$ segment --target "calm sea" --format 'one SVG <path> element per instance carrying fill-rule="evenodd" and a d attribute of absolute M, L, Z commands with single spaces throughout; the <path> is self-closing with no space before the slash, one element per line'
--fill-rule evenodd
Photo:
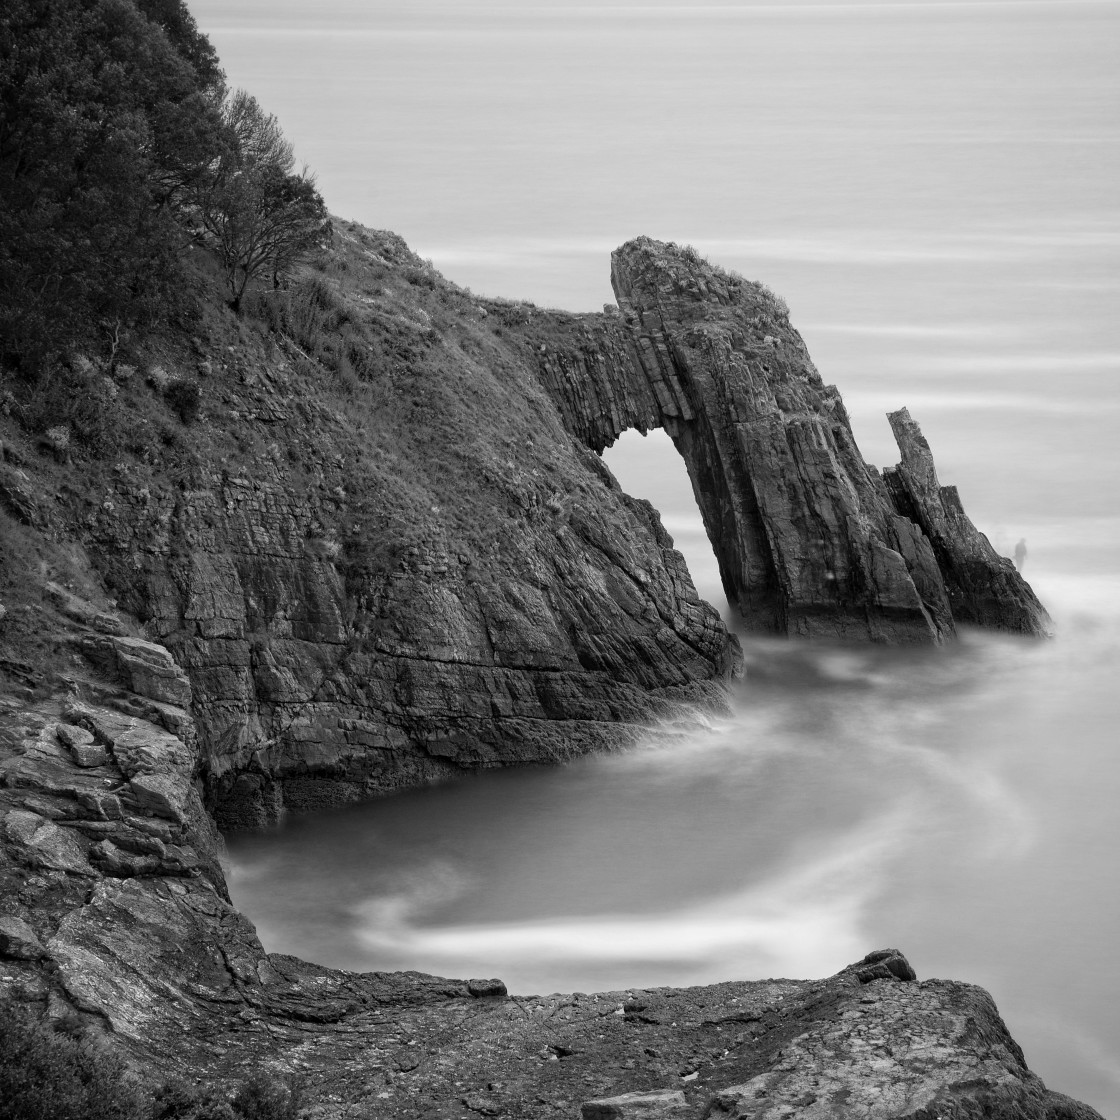
<path fill-rule="evenodd" d="M 944 482 L 958 485 L 968 513 L 1004 553 L 1026 537 L 1026 574 L 1059 623 L 1054 641 L 1032 644 L 967 633 L 953 649 L 923 653 L 751 643 L 733 718 L 683 729 L 674 740 L 556 770 L 491 775 L 231 840 L 232 890 L 271 948 L 350 968 L 414 967 L 453 975 L 499 975 L 519 993 L 829 973 L 878 945 L 899 945 L 921 974 L 971 979 L 990 988 L 1032 1067 L 1053 1086 L 1120 1116 L 1120 822 L 1120 386 L 1120 3 L 1076 0 L 761 4 L 393 3 L 370 0 L 193 0 L 192 9 L 217 46 L 232 83 L 249 88 L 280 120 L 336 214 L 399 232 L 450 279 L 482 293 L 589 311 L 610 300 L 609 250 L 638 233 L 685 242 L 783 294 L 825 380 L 840 386 L 866 459 L 885 466 L 897 458 L 883 413 L 905 404 L 927 432 Z M 705 597 L 726 608 L 683 468 L 667 439 L 626 435 L 606 458 L 625 486 L 659 506 Z"/>

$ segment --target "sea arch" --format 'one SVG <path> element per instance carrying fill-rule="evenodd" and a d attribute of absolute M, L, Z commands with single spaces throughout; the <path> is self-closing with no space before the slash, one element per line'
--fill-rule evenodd
<path fill-rule="evenodd" d="M 882 474 L 862 460 L 837 387 L 824 384 L 781 300 L 762 286 L 705 262 L 694 250 L 642 237 L 626 243 L 612 254 L 612 281 L 619 309 L 594 316 L 571 316 L 538 347 L 540 375 L 570 434 L 599 453 L 626 429 L 665 429 L 684 460 L 729 601 L 748 631 L 796 636 L 849 638 L 895 642 L 937 642 L 953 634 L 956 620 L 1031 634 L 1046 632 L 1047 613 L 1007 559 L 999 557 L 964 514 L 954 487 L 940 487 L 928 445 L 904 408 L 890 417 L 903 462 Z"/>

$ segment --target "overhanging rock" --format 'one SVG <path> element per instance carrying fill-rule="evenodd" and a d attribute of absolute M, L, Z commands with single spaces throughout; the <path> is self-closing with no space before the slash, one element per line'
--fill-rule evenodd
<path fill-rule="evenodd" d="M 571 432 L 599 452 L 627 428 L 665 428 L 684 459 L 727 594 L 748 631 L 893 642 L 937 642 L 952 634 L 956 620 L 1037 636 L 1047 631 L 1047 613 L 1008 559 L 1001 558 L 965 516 L 954 488 L 940 488 L 927 443 L 905 410 L 891 418 L 904 461 L 884 477 L 862 460 L 838 389 L 824 384 L 782 302 L 764 287 L 710 265 L 692 250 L 642 237 L 625 244 L 612 255 L 612 281 L 622 316 L 584 333 L 574 345 L 541 353 L 541 373 Z"/>

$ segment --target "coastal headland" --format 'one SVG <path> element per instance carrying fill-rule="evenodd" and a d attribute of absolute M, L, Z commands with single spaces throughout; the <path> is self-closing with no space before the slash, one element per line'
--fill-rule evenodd
<path fill-rule="evenodd" d="M 6 390 L 0 422 L 0 501 L 4 562 L 0 602 L 0 882 L 0 994 L 47 1019 L 76 1021 L 143 1071 L 222 1080 L 254 1066 L 302 1077 L 313 1117 L 760 1117 L 796 1116 L 1089 1118 L 1097 1113 L 1041 1085 L 983 990 L 950 980 L 917 980 L 900 952 L 883 949 L 826 980 L 734 980 L 705 988 L 511 997 L 498 979 L 451 980 L 414 973 L 350 974 L 266 952 L 249 921 L 229 904 L 218 830 L 264 826 L 289 813 L 337 805 L 493 766 L 558 763 L 590 751 L 618 749 L 699 708 L 717 708 L 741 663 L 737 640 L 698 594 L 655 509 L 624 494 L 597 453 L 627 428 L 666 427 L 686 460 L 730 597 L 748 630 L 826 639 L 945 642 L 961 622 L 1038 636 L 1048 619 L 1028 586 L 967 519 L 954 490 L 939 484 L 928 445 L 905 410 L 892 415 L 902 463 L 881 474 L 859 457 L 838 392 L 821 381 L 780 299 L 678 246 L 637 238 L 613 256 L 619 307 L 584 316 L 476 296 L 449 283 L 394 235 L 335 221 L 332 244 L 286 288 L 251 295 L 238 312 L 208 295 L 202 256 L 192 312 L 182 323 L 134 333 L 108 358 L 93 345 L 67 358 L 68 385 L 98 407 L 36 427 L 29 398 Z"/>

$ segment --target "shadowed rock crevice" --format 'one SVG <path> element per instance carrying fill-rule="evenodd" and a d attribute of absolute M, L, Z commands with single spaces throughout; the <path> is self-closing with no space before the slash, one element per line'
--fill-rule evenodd
<path fill-rule="evenodd" d="M 999 557 L 963 513 L 955 489 L 939 487 L 928 447 L 908 415 L 904 424 L 892 421 L 904 462 L 884 478 L 861 458 L 839 391 L 823 383 L 783 303 L 764 288 L 706 263 L 692 250 L 639 237 L 612 254 L 612 279 L 621 313 L 591 328 L 581 321 L 576 344 L 541 354 L 540 371 L 571 432 L 599 451 L 626 429 L 665 428 L 684 459 L 728 596 L 748 631 L 894 642 L 939 641 L 952 634 L 958 620 L 1031 635 L 1046 633 L 1047 614 L 1009 561 Z"/>

